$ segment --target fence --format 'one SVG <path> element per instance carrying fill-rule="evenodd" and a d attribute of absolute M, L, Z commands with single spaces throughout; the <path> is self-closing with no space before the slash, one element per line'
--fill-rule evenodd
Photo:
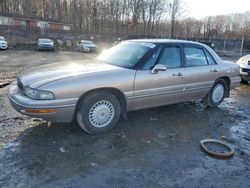
<path fill-rule="evenodd" d="M 38 38 L 49 38 L 55 41 L 59 40 L 64 41 L 70 40 L 74 46 L 79 40 L 86 39 L 93 39 L 97 42 L 114 42 L 119 38 L 122 40 L 138 38 L 152 38 L 152 36 L 138 35 L 125 35 L 109 33 L 103 33 L 99 34 L 91 33 L 82 33 L 78 31 L 71 30 L 71 31 L 58 30 L 48 29 L 41 29 L 38 27 L 28 27 L 30 28 L 19 26 L 0 26 L 0 35 L 6 37 L 8 41 L 10 47 L 18 48 L 22 48 L 22 43 L 24 48 L 28 46 L 32 46 Z M 220 39 L 192 38 L 187 39 L 189 40 L 201 42 L 208 44 L 218 53 L 223 56 L 229 56 L 238 57 L 246 54 L 250 54 L 250 38 L 244 39 L 233 40 L 225 39 Z"/>
<path fill-rule="evenodd" d="M 13 26 L 8 26 L 4 25 L 0 26 L 0 35 L 1 35 L 5 36 L 8 40 L 10 42 L 33 42 L 38 39 L 36 38 L 46 37 L 54 39 L 60 38 L 64 36 L 70 35 L 76 33 L 73 31 L 58 30 L 48 29 L 42 29 L 38 27 L 32 27 Z"/>
<path fill-rule="evenodd" d="M 186 40 L 188 40 L 200 42 L 208 45 L 214 49 L 219 55 L 223 56 L 240 57 L 247 54 L 250 54 L 250 38 L 244 39 L 246 38 L 238 39 L 215 39 L 197 38 L 190 38 Z"/>
<path fill-rule="evenodd" d="M 235 40 L 219 39 L 211 41 L 214 43 L 214 50 L 218 53 L 222 55 L 228 56 L 232 56 L 237 57 L 242 56 L 248 54 L 250 54 L 250 44 L 249 46 L 250 41 L 247 41 L 243 38 L 239 40 Z"/>

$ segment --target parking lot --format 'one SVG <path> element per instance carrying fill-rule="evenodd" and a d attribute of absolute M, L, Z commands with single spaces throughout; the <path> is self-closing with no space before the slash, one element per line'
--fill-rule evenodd
<path fill-rule="evenodd" d="M 46 122 L 39 119 L 26 117 L 18 113 L 11 108 L 7 98 L 8 86 L 0 89 L 0 187 L 138 187 L 250 187 L 250 85 L 242 84 L 231 92 L 231 97 L 223 102 L 218 108 L 207 108 L 199 101 L 195 101 L 150 109 L 130 112 L 127 120 L 121 119 L 115 129 L 107 133 L 95 136 L 86 134 L 75 124 L 55 124 Z M 0 51 L 0 82 L 8 82 L 14 80 L 17 74 L 30 68 L 51 63 L 95 58 L 96 54 L 63 51 L 49 52 L 23 51 L 7 50 L 9 51 Z M 213 138 L 222 139 L 234 145 L 236 152 L 235 156 L 226 160 L 218 159 L 207 156 L 200 148 L 200 139 Z"/>

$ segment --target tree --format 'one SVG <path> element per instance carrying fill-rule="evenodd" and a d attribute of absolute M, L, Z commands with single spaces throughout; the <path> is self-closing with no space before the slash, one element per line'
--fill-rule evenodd
<path fill-rule="evenodd" d="M 183 1 L 181 0 L 173 0 L 173 1 L 169 3 L 170 10 L 171 20 L 171 25 L 170 38 L 174 38 L 174 32 L 175 22 L 184 15 L 185 10 L 183 6 Z"/>
<path fill-rule="evenodd" d="M 198 20 L 193 18 L 188 18 L 184 19 L 187 13 L 184 5 L 184 1 L 180 0 L 0 0 L 0 15 L 12 14 L 25 16 L 28 18 L 41 17 L 52 20 L 72 24 L 72 28 L 78 33 L 93 34 L 98 34 L 109 33 L 117 35 L 123 34 L 124 35 L 132 34 L 157 37 L 184 38 L 188 39 L 191 38 L 205 38 L 209 39 L 218 38 L 237 39 L 250 37 L 250 11 L 242 14 L 236 14 L 212 16 L 206 18 L 202 20 Z"/>

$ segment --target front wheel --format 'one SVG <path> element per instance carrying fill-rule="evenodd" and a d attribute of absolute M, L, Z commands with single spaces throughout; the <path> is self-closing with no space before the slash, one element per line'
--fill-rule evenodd
<path fill-rule="evenodd" d="M 225 97 L 227 89 L 228 89 L 228 87 L 226 83 L 223 79 L 219 79 L 221 80 L 216 81 L 212 88 L 205 98 L 205 103 L 206 105 L 211 107 L 218 106 L 220 104 L 221 104 Z"/>
<path fill-rule="evenodd" d="M 243 77 L 242 76 L 241 81 L 243 84 L 248 84 L 248 80 L 250 80 L 248 77 L 248 79 Z"/>
<path fill-rule="evenodd" d="M 120 103 L 119 102 L 117 98 L 112 94 L 108 92 L 104 91 L 100 91 L 98 92 L 90 93 L 85 96 L 82 101 L 80 101 L 77 111 L 76 117 L 78 123 L 82 129 L 91 134 L 96 134 L 104 132 L 109 130 L 113 128 L 117 123 L 120 117 L 121 109 Z"/>

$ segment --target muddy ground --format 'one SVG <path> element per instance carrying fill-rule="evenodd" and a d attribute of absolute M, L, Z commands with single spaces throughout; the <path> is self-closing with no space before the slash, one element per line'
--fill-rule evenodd
<path fill-rule="evenodd" d="M 250 86 L 242 83 L 238 88 L 231 92 L 231 97 L 227 99 L 217 108 L 207 108 L 198 101 L 190 102 L 133 112 L 129 113 L 127 120 L 121 120 L 114 130 L 107 133 L 95 136 L 88 135 L 74 124 L 51 124 L 38 119 L 30 118 L 17 113 L 11 108 L 7 98 L 8 87 L 0 88 L 0 187 L 138 187 L 250 187 Z M 72 52 L 44 52 L 22 51 L 0 51 L 0 80 L 12 80 L 20 71 L 40 65 L 73 59 L 91 58 L 95 55 Z M 200 148 L 199 141 L 206 138 L 214 138 L 223 139 L 234 145 L 236 153 L 233 158 L 226 160 L 218 159 L 207 156 Z"/>

